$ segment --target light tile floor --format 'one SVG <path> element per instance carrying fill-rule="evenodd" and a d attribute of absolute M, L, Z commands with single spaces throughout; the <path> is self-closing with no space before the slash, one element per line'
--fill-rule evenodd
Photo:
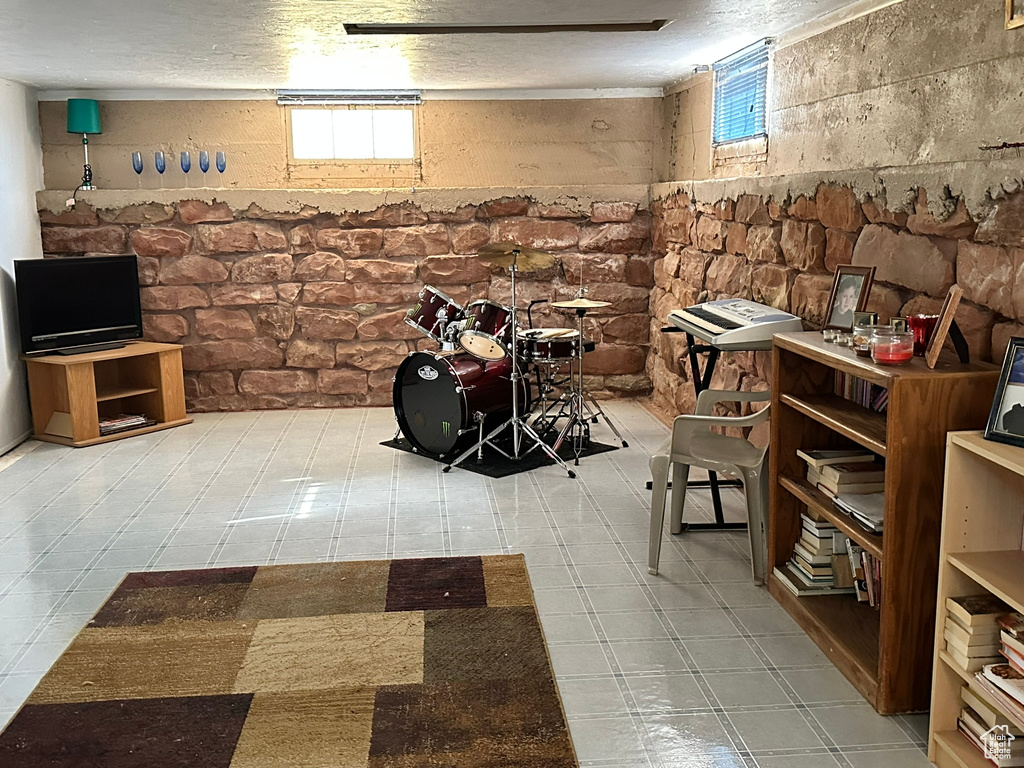
<path fill-rule="evenodd" d="M 390 409 L 326 410 L 199 415 L 191 426 L 76 451 L 44 443 L 0 473 L 0 723 L 7 723 L 39 679 L 127 571 L 251 564 L 513 552 L 524 552 L 581 765 L 605 768 L 693 768 L 697 766 L 760 768 L 913 768 L 929 765 L 923 754 L 926 716 L 879 717 L 762 589 L 752 586 L 744 533 L 697 533 L 666 539 L 660 576 L 647 575 L 648 455 L 668 433 L 639 403 L 614 402 L 607 406 L 631 447 L 583 460 L 575 482 L 553 467 L 495 481 L 458 469 L 445 476 L 436 462 L 379 446 L 395 432 Z M 686 519 L 709 518 L 707 492 L 690 491 Z M 730 489 L 725 497 L 730 518 L 742 519 L 742 495 Z M 603 424 L 594 437 L 614 442 Z"/>

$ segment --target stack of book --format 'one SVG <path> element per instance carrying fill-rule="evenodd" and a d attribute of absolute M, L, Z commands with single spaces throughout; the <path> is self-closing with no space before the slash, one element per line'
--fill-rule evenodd
<path fill-rule="evenodd" d="M 846 540 L 836 527 L 824 521 L 818 520 L 805 513 L 801 515 L 801 538 L 795 544 L 792 558 L 783 568 L 775 567 L 774 573 L 781 583 L 799 596 L 811 594 L 831 594 L 852 593 L 853 589 L 848 580 L 836 578 L 834 537 L 839 536 L 845 545 Z"/>
<path fill-rule="evenodd" d="M 871 454 L 866 454 L 866 457 L 853 461 L 822 465 L 820 469 L 808 466 L 807 480 L 830 498 L 848 494 L 868 494 L 884 491 L 884 466 L 875 460 Z"/>
<path fill-rule="evenodd" d="M 876 458 L 874 454 L 862 449 L 850 450 L 823 450 L 797 451 L 797 455 L 807 463 L 807 481 L 821 492 L 832 499 L 842 496 L 880 493 L 884 491 L 885 468 Z"/>
<path fill-rule="evenodd" d="M 975 684 L 982 694 L 1018 728 L 1024 728 L 1024 676 L 1007 664 L 992 664 L 984 666 L 975 676 Z"/>
<path fill-rule="evenodd" d="M 993 735 L 1005 738 L 1009 745 L 1010 757 L 990 761 L 1001 768 L 1009 768 L 1013 766 L 1024 766 L 1024 731 L 969 687 L 965 685 L 961 690 L 961 701 L 963 705 L 957 722 L 959 731 L 984 755 L 986 745 L 985 740 Z M 1019 747 L 1012 746 L 1019 742 L 1023 746 Z"/>
<path fill-rule="evenodd" d="M 1000 652 L 1010 666 L 1020 673 L 1024 673 L 1024 615 L 1016 612 L 1011 612 L 998 617 L 997 622 L 1001 629 L 1000 637 L 1001 645 Z"/>
<path fill-rule="evenodd" d="M 132 430 L 154 425 L 158 422 L 143 415 L 131 415 L 122 414 L 115 416 L 101 419 L 99 423 L 99 430 L 101 436 Z"/>
<path fill-rule="evenodd" d="M 945 649 L 956 664 L 966 671 L 976 672 L 987 665 L 1002 662 L 999 652 L 1001 628 L 996 619 L 1010 611 L 1004 602 L 987 593 L 980 595 L 946 598 L 946 617 L 944 627 Z"/>
<path fill-rule="evenodd" d="M 833 504 L 836 508 L 850 516 L 861 526 L 872 533 L 881 534 L 884 528 L 884 509 L 885 503 L 883 491 L 871 493 L 843 493 L 833 498 Z"/>

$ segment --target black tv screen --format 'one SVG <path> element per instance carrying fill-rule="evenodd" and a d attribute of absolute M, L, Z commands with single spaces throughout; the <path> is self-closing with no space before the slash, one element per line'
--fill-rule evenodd
<path fill-rule="evenodd" d="M 30 354 L 93 344 L 99 344 L 140 338 L 142 334 L 140 295 L 136 255 L 122 256 L 78 257 L 20 260 L 14 262 L 16 289 L 23 353 Z"/>

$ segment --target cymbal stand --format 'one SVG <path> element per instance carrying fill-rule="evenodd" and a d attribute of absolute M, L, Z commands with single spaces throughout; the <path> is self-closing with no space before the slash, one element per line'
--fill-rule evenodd
<path fill-rule="evenodd" d="M 449 472 L 453 466 L 457 466 L 475 452 L 481 457 L 483 445 L 487 444 L 512 459 L 519 460 L 521 456 L 521 446 L 525 436 L 535 443 L 530 449 L 539 448 L 567 472 L 569 478 L 575 478 L 576 474 L 557 454 L 551 447 L 546 444 L 520 414 L 519 387 L 522 376 L 519 370 L 518 350 L 517 346 L 519 329 L 516 277 L 518 270 L 516 263 L 519 251 L 513 250 L 513 261 L 509 267 L 511 283 L 512 315 L 511 374 L 513 415 L 443 468 L 443 472 Z M 494 443 L 494 439 L 509 426 L 512 431 L 512 456 L 505 452 Z"/>
<path fill-rule="evenodd" d="M 583 320 L 587 312 L 586 308 L 581 307 L 576 309 L 579 336 L 578 337 L 576 376 L 572 381 L 568 395 L 569 417 L 554 445 L 556 452 L 568 437 L 572 437 L 575 456 L 575 464 L 579 464 L 579 457 L 589 438 L 590 434 L 588 422 L 597 423 L 599 417 L 603 417 L 607 424 L 621 443 L 622 447 L 629 447 L 627 442 L 593 397 L 586 392 L 583 373 L 584 345 L 584 335 Z"/>

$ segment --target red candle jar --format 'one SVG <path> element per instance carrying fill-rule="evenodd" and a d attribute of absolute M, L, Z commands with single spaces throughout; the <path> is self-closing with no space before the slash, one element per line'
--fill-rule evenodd
<path fill-rule="evenodd" d="M 934 315 L 916 314 L 907 318 L 908 329 L 912 332 L 914 339 L 914 354 L 918 356 L 924 356 L 926 350 L 939 317 L 939 315 Z"/>
<path fill-rule="evenodd" d="M 914 334 L 908 331 L 881 330 L 873 333 L 871 341 L 871 357 L 877 364 L 901 364 L 910 361 L 914 354 Z"/>

